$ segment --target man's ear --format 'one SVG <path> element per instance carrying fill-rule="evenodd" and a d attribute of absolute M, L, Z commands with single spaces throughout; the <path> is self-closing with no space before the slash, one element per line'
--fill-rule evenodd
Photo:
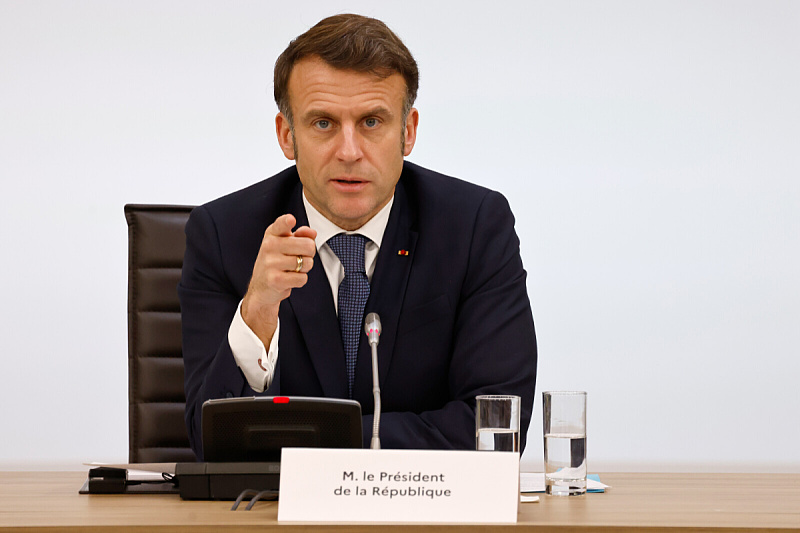
<path fill-rule="evenodd" d="M 276 124 L 276 132 L 279 144 L 286 158 L 290 160 L 295 160 L 294 141 L 291 126 L 288 119 L 280 111 L 276 116 L 275 122 Z"/>
<path fill-rule="evenodd" d="M 404 156 L 410 155 L 416 142 L 416 135 L 419 118 L 419 114 L 416 108 L 411 108 L 406 119 L 405 130 L 405 139 L 403 149 Z"/>

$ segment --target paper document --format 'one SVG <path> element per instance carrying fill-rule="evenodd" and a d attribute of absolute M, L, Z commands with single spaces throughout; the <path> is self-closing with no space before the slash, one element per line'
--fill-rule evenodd
<path fill-rule="evenodd" d="M 156 481 L 163 480 L 162 473 L 173 474 L 174 476 L 176 463 L 145 463 L 123 464 L 110 464 L 94 462 L 84 464 L 92 468 L 101 467 L 118 468 L 127 470 L 127 479 L 133 481 Z"/>
<path fill-rule="evenodd" d="M 525 493 L 545 492 L 545 482 L 544 473 L 520 473 L 520 492 Z M 598 474 L 591 474 L 587 476 L 587 492 L 604 492 L 606 488 L 610 488 L 610 486 L 600 483 Z"/>

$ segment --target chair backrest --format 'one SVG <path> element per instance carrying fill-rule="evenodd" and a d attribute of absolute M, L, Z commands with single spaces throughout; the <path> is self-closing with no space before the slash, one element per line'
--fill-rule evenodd
<path fill-rule="evenodd" d="M 129 231 L 128 310 L 129 420 L 129 461 L 133 463 L 154 462 L 191 462 L 197 460 L 190 447 L 184 419 L 185 402 L 184 387 L 184 370 L 181 345 L 181 319 L 177 288 L 180 277 L 185 247 L 184 228 L 192 208 L 188 206 L 142 205 L 126 205 L 124 209 Z"/>

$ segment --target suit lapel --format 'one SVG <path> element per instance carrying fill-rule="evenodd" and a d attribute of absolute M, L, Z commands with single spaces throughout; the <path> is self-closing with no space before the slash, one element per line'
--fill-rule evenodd
<path fill-rule="evenodd" d="M 377 312 L 381 318 L 382 330 L 378 351 L 379 379 L 382 386 L 385 381 L 393 355 L 398 323 L 414 256 L 414 251 L 418 235 L 412 228 L 414 218 L 401 180 L 396 187 L 394 201 L 378 256 L 365 313 Z M 360 342 L 354 396 L 371 399 L 372 380 L 371 359 L 371 351 L 365 334 Z"/>
<path fill-rule="evenodd" d="M 321 262 L 315 257 L 315 264 L 309 273 L 307 285 L 299 289 L 293 289 L 288 299 L 307 347 L 313 365 L 325 396 L 337 398 L 348 398 L 344 351 L 338 319 L 335 310 L 330 285 Z M 290 212 L 297 218 L 298 226 L 309 224 L 302 200 L 302 186 L 298 183 L 297 191 L 292 197 Z"/>

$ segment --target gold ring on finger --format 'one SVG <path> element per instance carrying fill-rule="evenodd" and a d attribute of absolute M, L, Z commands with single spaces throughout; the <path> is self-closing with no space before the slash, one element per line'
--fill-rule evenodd
<path fill-rule="evenodd" d="M 302 270 L 304 262 L 304 258 L 301 254 L 296 257 L 296 265 L 295 272 L 299 274 Z"/>

